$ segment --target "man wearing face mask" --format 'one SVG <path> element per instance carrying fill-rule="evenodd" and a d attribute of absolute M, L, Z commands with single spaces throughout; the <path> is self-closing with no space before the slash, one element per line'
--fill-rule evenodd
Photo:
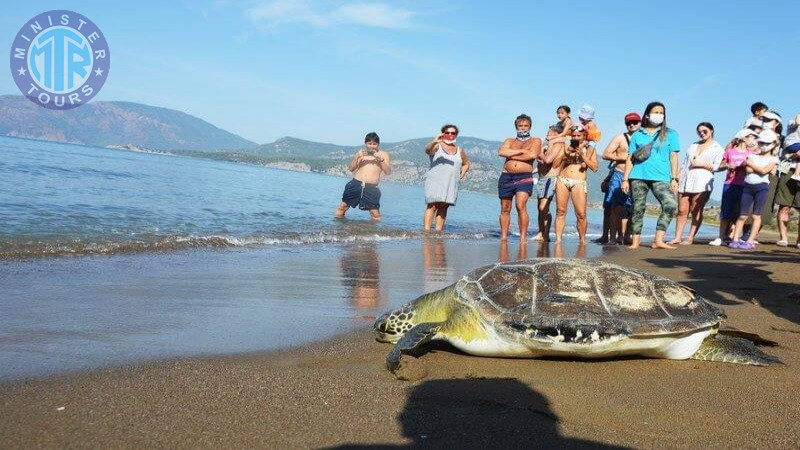
<path fill-rule="evenodd" d="M 515 200 L 520 234 L 520 242 L 526 242 L 529 220 L 527 209 L 527 202 L 532 194 L 535 181 L 533 177 L 533 163 L 541 151 L 542 140 L 531 136 L 532 119 L 524 113 L 515 119 L 516 137 L 505 140 L 498 150 L 498 155 L 506 159 L 498 183 L 498 192 L 501 203 L 501 210 L 499 220 L 501 231 L 500 241 L 507 241 L 510 224 L 510 213 L 513 199 Z"/>
<path fill-rule="evenodd" d="M 633 201 L 632 226 L 632 243 L 628 248 L 635 249 L 639 247 L 648 191 L 652 192 L 661 205 L 661 211 L 657 223 L 655 238 L 650 247 L 657 249 L 676 249 L 664 242 L 664 236 L 671 221 L 677 211 L 677 202 L 675 196 L 677 192 L 679 175 L 678 156 L 680 150 L 677 132 L 667 127 L 665 106 L 659 102 L 652 102 L 645 107 L 643 126 L 631 136 L 629 148 L 629 157 L 626 162 L 622 185 L 623 192 L 631 193 Z"/>

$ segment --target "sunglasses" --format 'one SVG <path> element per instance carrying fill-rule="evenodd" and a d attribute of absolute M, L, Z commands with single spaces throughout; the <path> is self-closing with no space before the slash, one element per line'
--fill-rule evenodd
<path fill-rule="evenodd" d="M 704 130 L 699 130 L 698 129 L 697 134 L 702 135 L 706 134 L 710 134 L 710 131 L 708 130 L 706 130 L 702 129 Z"/>
<path fill-rule="evenodd" d="M 455 132 L 444 132 L 443 135 L 449 135 L 454 136 L 458 134 Z"/>
<path fill-rule="evenodd" d="M 633 121 L 629 122 L 624 123 L 626 124 L 624 125 L 629 126 L 637 125 L 641 123 L 640 121 Z"/>

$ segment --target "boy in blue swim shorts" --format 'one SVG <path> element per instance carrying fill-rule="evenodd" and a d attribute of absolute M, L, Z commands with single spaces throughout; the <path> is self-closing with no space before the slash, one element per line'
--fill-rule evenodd
<path fill-rule="evenodd" d="M 364 147 L 354 154 L 347 167 L 355 176 L 347 183 L 342 195 L 342 200 L 335 213 L 335 217 L 343 218 L 348 209 L 357 207 L 362 210 L 370 211 L 371 220 L 378 221 L 382 218 L 379 210 L 381 193 L 378 187 L 382 174 L 391 174 L 390 158 L 387 152 L 379 148 L 380 137 L 373 132 L 366 134 Z"/>

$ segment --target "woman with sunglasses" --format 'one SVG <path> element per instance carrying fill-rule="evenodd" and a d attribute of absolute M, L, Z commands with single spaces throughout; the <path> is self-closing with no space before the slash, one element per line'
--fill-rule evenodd
<path fill-rule="evenodd" d="M 430 160 L 430 167 L 426 174 L 425 181 L 425 200 L 427 205 L 424 215 L 423 227 L 425 232 L 429 231 L 435 218 L 435 231 L 441 233 L 444 229 L 448 208 L 456 204 L 460 180 L 464 178 L 469 170 L 470 163 L 464 150 L 455 143 L 459 132 L 458 127 L 451 124 L 447 124 L 441 127 L 441 133 L 425 146 L 425 151 Z"/>
<path fill-rule="evenodd" d="M 683 163 L 679 185 L 678 216 L 677 214 L 675 236 L 668 244 L 674 244 L 691 245 L 703 220 L 703 210 L 713 188 L 714 172 L 718 171 L 725 151 L 720 144 L 714 140 L 714 126 L 708 122 L 702 122 L 695 128 L 700 139 L 689 147 Z M 690 212 L 691 212 L 691 225 L 687 239 L 682 241 L 683 232 Z"/>

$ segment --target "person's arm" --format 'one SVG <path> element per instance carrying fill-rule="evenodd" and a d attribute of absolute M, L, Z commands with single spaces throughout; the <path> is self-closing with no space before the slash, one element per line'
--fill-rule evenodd
<path fill-rule="evenodd" d="M 525 162 L 530 162 L 536 159 L 541 151 L 541 147 L 542 143 L 541 139 L 537 138 L 533 138 L 530 140 L 530 144 L 528 148 L 520 149 L 520 154 L 514 156 L 508 157 L 509 160 Z"/>
<path fill-rule="evenodd" d="M 760 175 L 765 175 L 771 172 L 775 168 L 777 164 L 774 160 L 770 160 L 767 164 L 763 165 L 764 166 L 759 165 L 752 160 L 752 158 L 749 158 L 745 161 L 748 168 L 752 169 L 751 173 L 756 173 Z"/>
<path fill-rule="evenodd" d="M 678 181 L 680 174 L 678 161 L 679 159 L 679 153 L 673 151 L 670 155 L 671 177 L 671 181 L 670 186 L 673 192 L 677 192 L 679 186 Z"/>
<path fill-rule="evenodd" d="M 596 152 L 595 147 L 587 146 L 586 154 L 580 153 L 579 154 L 588 168 L 595 172 L 598 170 L 598 164 L 596 156 Z"/>
<path fill-rule="evenodd" d="M 382 171 L 388 176 L 391 172 L 390 157 L 388 153 L 384 151 L 380 151 L 376 156 L 375 161 L 379 164 Z"/>
<path fill-rule="evenodd" d="M 440 134 L 425 146 L 425 151 L 428 155 L 432 155 L 435 151 L 438 144 L 440 144 L 442 139 L 442 135 Z"/>
<path fill-rule="evenodd" d="M 564 147 L 558 148 L 560 149 L 554 152 L 552 146 L 540 159 L 540 161 L 546 164 L 553 164 L 553 163 L 559 155 L 563 154 L 564 150 Z"/>
<path fill-rule="evenodd" d="M 607 146 L 603 152 L 602 156 L 601 156 L 603 160 L 612 161 L 616 161 L 620 162 L 625 160 L 624 159 L 620 160 L 616 157 L 616 153 L 620 145 L 620 140 L 625 138 L 620 135 L 612 139 L 612 140 Z"/>
<path fill-rule="evenodd" d="M 351 159 L 348 165 L 348 170 L 351 172 L 356 172 L 360 166 L 360 161 L 362 157 L 363 157 L 365 153 L 363 149 L 362 149 L 358 151 L 357 151 Z"/>
<path fill-rule="evenodd" d="M 511 139 L 506 139 L 503 143 L 498 150 L 498 155 L 502 157 L 508 158 L 526 153 L 524 149 L 511 149 L 510 146 Z"/>
<path fill-rule="evenodd" d="M 626 159 L 625 163 L 623 175 L 623 179 L 620 187 L 622 191 L 626 194 L 630 194 L 630 187 L 629 176 L 633 166 L 631 152 L 628 152 L 630 156 Z"/>
<path fill-rule="evenodd" d="M 460 170 L 460 179 L 464 179 L 468 171 L 470 170 L 471 164 L 466 153 L 463 149 L 461 149 L 461 153 L 462 163 Z"/>

